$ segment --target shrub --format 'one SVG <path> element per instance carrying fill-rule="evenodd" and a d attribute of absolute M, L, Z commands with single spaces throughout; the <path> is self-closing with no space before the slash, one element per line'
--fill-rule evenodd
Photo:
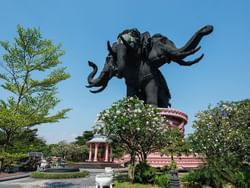
<path fill-rule="evenodd" d="M 155 177 L 155 184 L 159 186 L 161 188 L 169 188 L 170 179 L 170 175 L 167 173 L 165 173 L 161 175 Z"/>
<path fill-rule="evenodd" d="M 120 183 L 124 182 L 128 182 L 129 180 L 128 175 L 122 174 L 115 176 L 115 180 Z"/>
<path fill-rule="evenodd" d="M 195 185 L 193 184 L 208 185 L 213 187 L 217 187 L 219 188 L 223 186 L 224 184 L 233 182 L 233 172 L 232 172 L 228 169 L 223 168 L 219 168 L 211 167 L 208 166 L 201 169 L 193 171 L 182 177 L 182 181 L 185 182 L 190 182 L 188 183 Z"/>
<path fill-rule="evenodd" d="M 135 170 L 135 182 L 147 184 L 145 183 L 152 183 L 154 182 L 154 178 L 156 174 L 156 170 L 152 167 L 150 166 L 146 163 L 138 163 L 140 164 L 136 165 Z"/>
<path fill-rule="evenodd" d="M 236 174 L 235 177 L 236 186 L 238 187 L 245 188 L 249 188 L 250 186 L 250 173 L 248 172 L 240 172 Z"/>
<path fill-rule="evenodd" d="M 33 172 L 31 173 L 31 177 L 35 178 L 44 179 L 60 179 L 71 178 L 75 178 L 86 177 L 89 173 L 85 171 L 81 172 L 75 172 L 59 173 L 54 173 L 48 172 L 50 173 L 42 172 Z"/>

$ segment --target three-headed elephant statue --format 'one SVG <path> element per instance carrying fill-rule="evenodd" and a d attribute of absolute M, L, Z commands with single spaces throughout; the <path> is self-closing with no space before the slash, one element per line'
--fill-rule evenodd
<path fill-rule="evenodd" d="M 127 96 L 136 96 L 148 104 L 152 104 L 158 107 L 169 107 L 170 105 L 169 101 L 171 97 L 166 81 L 158 68 L 166 63 L 175 62 L 182 66 L 189 66 L 199 62 L 203 58 L 203 54 L 192 61 L 185 61 L 186 57 L 195 53 L 201 48 L 197 47 L 203 37 L 209 34 L 213 31 L 213 27 L 211 25 L 207 25 L 196 32 L 184 46 L 180 48 L 176 48 L 175 44 L 166 37 L 160 34 L 156 34 L 151 37 L 149 32 L 141 33 L 136 29 L 132 29 L 126 30 L 118 35 L 118 40 L 111 45 L 108 40 L 107 45 L 109 52 L 102 70 L 99 76 L 95 78 L 98 68 L 94 63 L 89 61 L 89 65 L 94 69 L 88 76 L 88 87 L 91 88 L 97 87 L 98 89 L 90 92 L 96 93 L 105 89 L 110 79 L 115 76 L 119 78 L 124 78 L 127 88 Z"/>

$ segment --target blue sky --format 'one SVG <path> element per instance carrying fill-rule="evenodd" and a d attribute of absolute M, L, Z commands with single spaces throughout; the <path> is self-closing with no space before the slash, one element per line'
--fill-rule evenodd
<path fill-rule="evenodd" d="M 96 118 L 96 114 L 108 107 L 114 102 L 124 97 L 126 93 L 124 80 L 113 78 L 106 89 L 100 94 L 92 94 L 85 88 L 87 75 L 91 70 L 86 62 L 90 60 L 96 63 L 101 69 L 107 54 L 106 41 L 114 42 L 118 34 L 125 29 L 136 27 L 142 32 L 148 31 L 152 34 L 161 33 L 175 42 L 176 46 L 181 47 L 200 27 L 211 23 L 214 27 L 214 32 L 201 41 L 202 48 L 198 54 L 205 53 L 205 56 L 201 62 L 190 67 L 182 67 L 174 63 L 162 66 L 161 70 L 166 79 L 172 95 L 171 103 L 173 108 L 179 109 L 188 114 L 189 122 L 186 128 L 186 133 L 192 133 L 192 122 L 196 113 L 201 110 L 206 109 L 209 104 L 213 105 L 222 100 L 228 101 L 249 98 L 250 94 L 250 36 L 250 26 L 249 22 L 250 14 L 250 1 L 246 0 L 235 1 L 231 0 L 212 0 L 208 1 L 192 0 L 181 1 L 159 0 L 152 1 L 132 0 L 123 1 L 119 0 L 91 1 L 77 0 L 0 0 L 0 40 L 12 41 L 16 34 L 16 26 L 19 24 L 25 27 L 39 27 L 44 38 L 50 39 L 56 44 L 61 43 L 66 53 L 61 59 L 68 72 L 71 74 L 71 78 L 58 85 L 58 97 L 62 100 L 56 109 L 71 107 L 72 111 L 68 113 L 68 119 L 63 120 L 58 123 L 39 126 L 39 135 L 46 139 L 48 143 L 54 143 L 63 140 L 73 141 L 76 136 L 81 135 L 83 131 L 91 129 Z M 0 98 L 6 97 L 0 88 Z M 4 51 L 0 49 L 0 56 Z"/>

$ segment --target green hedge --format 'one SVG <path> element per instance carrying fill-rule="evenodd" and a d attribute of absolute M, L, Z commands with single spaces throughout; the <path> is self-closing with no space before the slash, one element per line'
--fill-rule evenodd
<path fill-rule="evenodd" d="M 88 175 L 89 175 L 89 173 L 85 171 L 81 172 L 73 172 L 59 173 L 43 172 L 32 172 L 30 176 L 33 178 L 48 179 L 58 179 L 75 178 L 79 178 L 84 177 Z"/>
<path fill-rule="evenodd" d="M 123 182 L 121 183 L 117 181 L 114 182 L 116 188 L 158 188 L 158 186 L 156 185 L 144 184 L 134 183 L 134 184 L 127 182 Z"/>

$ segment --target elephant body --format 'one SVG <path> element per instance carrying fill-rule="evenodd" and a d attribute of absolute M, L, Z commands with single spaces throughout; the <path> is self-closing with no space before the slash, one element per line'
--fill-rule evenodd
<path fill-rule="evenodd" d="M 170 105 L 169 101 L 171 97 L 166 81 L 158 68 L 166 63 L 175 62 L 180 65 L 185 66 L 189 66 L 198 62 L 203 58 L 203 54 L 198 58 L 192 61 L 185 61 L 184 58 L 197 52 L 201 47 L 196 48 L 203 36 L 207 35 L 213 31 L 213 27 L 209 25 L 198 30 L 182 48 L 177 49 L 174 43 L 166 37 L 160 34 L 156 34 L 151 37 L 149 33 L 147 32 L 141 34 L 137 29 L 126 30 L 118 35 L 118 40 L 111 45 L 108 43 L 108 48 L 109 52 L 105 62 L 104 67 L 99 76 L 95 80 L 94 78 L 97 71 L 97 66 L 91 62 L 88 63 L 94 70 L 88 75 L 88 81 L 89 85 L 86 87 L 101 87 L 100 89 L 90 92 L 96 93 L 104 90 L 107 85 L 109 80 L 114 76 L 120 78 L 124 78 L 127 88 L 127 96 L 136 96 L 145 102 L 145 103 L 154 105 L 158 107 L 169 107 Z"/>

